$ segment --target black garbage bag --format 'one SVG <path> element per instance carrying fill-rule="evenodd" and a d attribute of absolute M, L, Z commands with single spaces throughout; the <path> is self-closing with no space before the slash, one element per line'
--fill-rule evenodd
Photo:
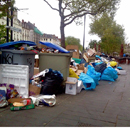
<path fill-rule="evenodd" d="M 94 67 L 95 69 L 95 71 L 100 72 L 102 74 L 105 69 L 106 69 L 107 65 L 104 61 L 103 63 L 99 64 Z"/>
<path fill-rule="evenodd" d="M 51 69 L 49 69 L 49 72 L 45 74 L 45 77 L 41 77 L 41 79 L 39 79 L 43 82 L 42 83 L 41 82 L 42 86 L 40 94 L 46 95 L 59 94 L 63 92 L 64 90 L 62 83 L 63 83 L 63 76 L 60 72 L 55 70 L 55 71 Z"/>

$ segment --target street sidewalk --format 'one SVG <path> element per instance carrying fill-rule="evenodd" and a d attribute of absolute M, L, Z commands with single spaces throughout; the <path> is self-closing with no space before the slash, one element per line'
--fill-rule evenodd
<path fill-rule="evenodd" d="M 4 108 L 0 108 L 0 126 L 3 127 L 13 127 L 47 127 L 129 127 L 130 125 L 130 66 L 128 65 L 123 64 L 119 65 L 124 69 L 127 70 L 127 75 L 119 75 L 118 79 L 114 82 L 106 81 L 99 81 L 99 84 L 94 91 L 89 91 L 83 90 L 78 94 L 74 96 L 73 95 L 61 94 L 56 96 L 57 101 L 55 106 L 53 107 L 49 107 L 45 106 L 41 107 L 35 107 L 35 109 L 25 110 L 15 111 L 11 111 L 9 107 Z"/>

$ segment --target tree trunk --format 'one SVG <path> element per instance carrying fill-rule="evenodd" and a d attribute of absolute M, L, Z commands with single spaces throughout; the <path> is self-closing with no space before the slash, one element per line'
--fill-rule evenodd
<path fill-rule="evenodd" d="M 65 38 L 64 27 L 65 29 L 64 22 L 64 11 L 62 9 L 62 4 L 63 0 L 59 0 L 59 13 L 61 20 L 60 27 L 61 41 L 61 45 L 64 49 L 65 47 Z"/>
<path fill-rule="evenodd" d="M 64 20 L 61 16 L 61 19 L 60 29 L 61 35 L 61 45 L 64 49 L 65 47 L 65 39 L 64 26 Z"/>

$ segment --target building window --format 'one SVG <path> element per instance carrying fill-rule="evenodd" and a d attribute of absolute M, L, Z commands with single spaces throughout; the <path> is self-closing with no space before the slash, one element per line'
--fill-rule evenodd
<path fill-rule="evenodd" d="M 15 33 L 14 36 L 14 40 L 16 40 L 15 37 Z"/>

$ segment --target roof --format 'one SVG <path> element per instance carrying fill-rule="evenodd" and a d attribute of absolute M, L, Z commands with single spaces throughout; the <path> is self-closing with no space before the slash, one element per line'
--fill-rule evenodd
<path fill-rule="evenodd" d="M 30 29 L 34 30 L 34 32 L 38 34 L 43 35 L 43 34 L 35 25 L 30 22 L 28 22 L 28 25 Z"/>
<path fill-rule="evenodd" d="M 42 35 L 44 34 L 35 27 L 34 28 L 34 32 L 38 34 Z"/>

